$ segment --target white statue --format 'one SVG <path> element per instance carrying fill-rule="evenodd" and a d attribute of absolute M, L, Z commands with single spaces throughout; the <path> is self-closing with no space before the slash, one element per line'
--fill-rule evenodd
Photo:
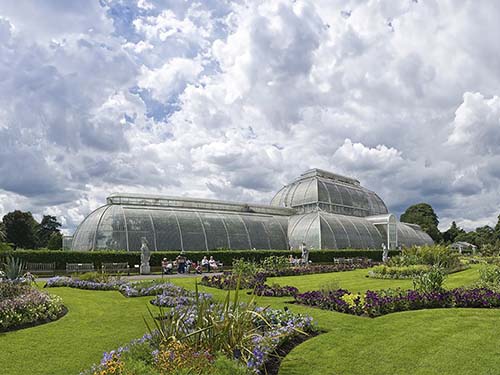
<path fill-rule="evenodd" d="M 389 251 L 386 245 L 385 244 L 384 242 L 382 245 L 383 252 L 382 255 L 382 260 L 385 264 L 387 262 L 389 258 L 388 257 L 388 253 Z"/>
<path fill-rule="evenodd" d="M 140 274 L 149 274 L 151 273 L 150 264 L 149 265 L 150 259 L 150 251 L 148 245 L 147 239 L 143 236 L 141 239 L 142 244 L 141 247 L 141 257 Z"/>
<path fill-rule="evenodd" d="M 302 263 L 306 265 L 308 264 L 309 250 L 306 245 L 304 241 L 301 246 Z"/>

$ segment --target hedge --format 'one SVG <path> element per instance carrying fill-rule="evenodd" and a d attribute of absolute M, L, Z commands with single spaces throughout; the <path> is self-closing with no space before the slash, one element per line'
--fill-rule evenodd
<path fill-rule="evenodd" d="M 56 269 L 62 270 L 66 268 L 66 263 L 94 263 L 95 267 L 100 269 L 102 263 L 121 262 L 126 262 L 132 267 L 137 264 L 140 264 L 140 252 L 112 251 L 70 251 L 48 250 L 18 250 L 14 251 L 6 251 L 0 252 L 0 258 L 4 258 L 9 255 L 19 258 L 26 262 L 39 263 L 47 263 L 56 262 Z M 217 261 L 221 261 L 226 265 L 231 265 L 233 259 L 241 258 L 258 261 L 273 255 L 280 256 L 287 256 L 291 254 L 297 258 L 301 256 L 300 251 L 280 250 L 219 250 L 217 251 L 187 251 L 184 253 L 187 258 L 195 261 L 199 261 L 205 256 L 213 256 Z M 309 259 L 314 263 L 332 263 L 334 258 L 342 258 L 365 257 L 377 261 L 381 261 L 382 257 L 382 250 L 311 250 L 309 254 Z M 177 251 L 152 251 L 150 263 L 153 266 L 160 266 L 163 258 L 172 260 L 181 252 Z M 396 251 L 389 251 L 389 256 L 395 256 L 400 252 Z"/>

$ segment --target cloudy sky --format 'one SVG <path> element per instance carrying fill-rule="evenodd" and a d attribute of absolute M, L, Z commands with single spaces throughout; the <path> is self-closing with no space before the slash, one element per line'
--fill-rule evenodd
<path fill-rule="evenodd" d="M 312 166 L 355 177 L 382 197 L 392 212 L 399 214 L 408 206 L 420 202 L 430 202 L 437 212 L 445 230 L 453 219 L 468 230 L 484 224 L 495 224 L 500 207 L 500 2 L 495 0 L 386 0 L 243 1 L 215 0 L 71 0 L 0 0 L 0 216 L 14 209 L 30 210 L 35 214 L 57 214 L 68 233 L 111 192 L 142 192 L 267 203 L 279 188 Z"/>

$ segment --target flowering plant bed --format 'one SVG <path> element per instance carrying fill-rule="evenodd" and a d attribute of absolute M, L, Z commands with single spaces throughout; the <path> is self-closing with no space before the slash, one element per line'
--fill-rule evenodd
<path fill-rule="evenodd" d="M 190 292 L 185 290 L 180 297 L 175 291 L 166 291 L 155 299 L 157 305 L 171 306 L 174 299 L 176 308 L 165 310 L 160 307 L 158 316 L 152 314 L 154 325 L 144 337 L 114 351 L 104 354 L 101 362 L 81 374 L 132 374 L 134 369 L 141 368 L 143 373 L 154 375 L 165 374 L 232 375 L 259 374 L 263 370 L 270 374 L 276 374 L 279 364 L 273 356 L 279 348 L 286 344 L 296 343 L 316 331 L 311 318 L 286 310 L 277 310 L 256 307 L 253 302 L 246 304 L 239 302 L 236 295 L 232 301 L 228 295 L 224 303 L 215 302 L 210 295 L 199 294 L 197 298 L 195 292 Z M 160 302 L 168 297 L 166 304 Z M 272 357 L 275 364 L 270 363 Z"/>
<path fill-rule="evenodd" d="M 49 279 L 46 283 L 45 287 L 68 287 L 80 289 L 93 290 L 116 290 L 126 282 L 119 280 L 113 280 L 105 282 L 100 282 L 89 280 L 82 280 L 65 276 L 56 276 Z"/>
<path fill-rule="evenodd" d="M 458 307 L 467 308 L 500 308 L 500 293 L 484 288 L 478 288 L 470 289 L 458 288 L 447 291 L 423 292 L 412 290 L 392 289 L 376 291 L 368 291 L 364 294 L 354 293 L 341 289 L 326 292 L 320 291 L 314 291 L 296 295 L 295 298 L 297 302 L 302 304 L 345 313 L 374 317 L 400 311 L 417 310 L 421 309 Z"/>
<path fill-rule="evenodd" d="M 250 275 L 240 275 L 234 274 L 230 272 L 226 272 L 220 275 L 205 276 L 201 279 L 200 284 L 206 286 L 212 287 L 225 290 L 235 290 L 239 285 L 239 289 L 254 289 L 257 285 L 265 283 L 266 276 L 261 273 Z"/>
<path fill-rule="evenodd" d="M 374 267 L 368 271 L 368 276 L 372 278 L 387 279 L 410 279 L 425 273 L 429 272 L 433 267 L 428 265 L 416 264 L 418 265 L 398 266 L 393 266 L 381 265 Z M 464 264 L 458 265 L 451 269 L 443 269 L 444 274 L 449 274 L 459 272 L 464 270 L 470 268 L 470 266 Z"/>
<path fill-rule="evenodd" d="M 60 297 L 50 295 L 39 290 L 27 284 L 20 284 L 7 281 L 0 281 L 0 332 L 15 330 L 45 323 L 56 320 L 63 316 L 67 311 Z"/>
<path fill-rule="evenodd" d="M 369 260 L 363 260 L 365 261 L 354 263 L 346 263 L 330 265 L 316 265 L 298 266 L 277 270 L 267 270 L 261 273 L 262 276 L 269 277 L 294 276 L 323 273 L 339 272 L 350 271 L 358 269 L 363 269 L 371 267 L 375 264 Z"/>
<path fill-rule="evenodd" d="M 258 296 L 275 297 L 295 296 L 298 292 L 298 288 L 291 286 L 281 286 L 277 284 L 270 285 L 266 284 L 258 284 L 254 289 L 253 293 Z"/>

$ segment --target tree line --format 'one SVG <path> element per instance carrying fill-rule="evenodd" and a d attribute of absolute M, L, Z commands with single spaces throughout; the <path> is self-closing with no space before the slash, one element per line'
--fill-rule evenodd
<path fill-rule="evenodd" d="M 15 248 L 31 249 L 46 248 L 53 250 L 57 250 L 62 249 L 62 234 L 60 230 L 61 225 L 55 216 L 48 215 L 44 215 L 40 223 L 36 221 L 31 212 L 25 212 L 18 210 L 5 214 L 0 223 L 0 248 L 9 246 Z"/>
<path fill-rule="evenodd" d="M 449 244 L 460 241 L 467 242 L 474 245 L 482 249 L 496 249 L 500 248 L 500 214 L 498 220 L 494 228 L 488 225 L 478 227 L 472 231 L 467 232 L 461 228 L 453 221 L 449 229 L 443 232 L 438 229 L 439 219 L 432 206 L 426 203 L 420 203 L 410 206 L 401 216 L 399 221 L 404 222 L 418 224 L 436 243 Z"/>

